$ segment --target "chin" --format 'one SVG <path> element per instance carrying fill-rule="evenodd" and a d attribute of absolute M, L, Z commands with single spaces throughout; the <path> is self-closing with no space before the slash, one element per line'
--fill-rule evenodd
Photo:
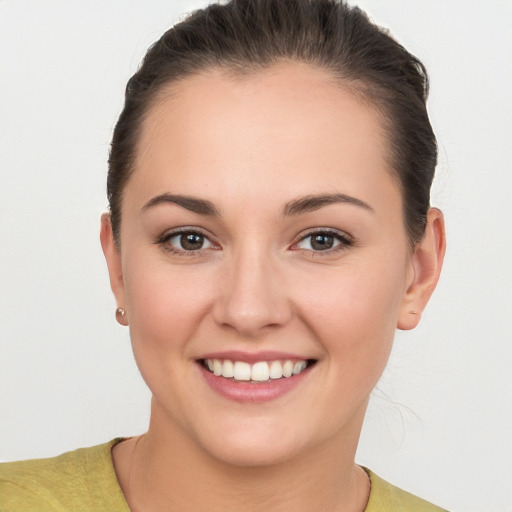
<path fill-rule="evenodd" d="M 275 441 L 262 444 L 258 443 L 253 443 L 249 446 L 225 441 L 220 445 L 210 447 L 210 454 L 217 460 L 225 464 L 238 467 L 256 467 L 275 466 L 290 460 L 296 456 L 301 451 L 296 447 L 284 445 Z"/>
<path fill-rule="evenodd" d="M 305 449 L 307 444 L 301 440 L 300 432 L 293 431 L 288 424 L 284 429 L 281 425 L 273 425 L 268 423 L 257 428 L 249 428 L 245 425 L 241 425 L 242 428 L 226 428 L 212 432 L 203 432 L 198 441 L 206 451 L 215 459 L 226 464 L 241 467 L 258 467 L 274 465 L 278 465 L 294 458 L 301 454 Z M 219 432 L 224 432 L 220 436 Z"/>

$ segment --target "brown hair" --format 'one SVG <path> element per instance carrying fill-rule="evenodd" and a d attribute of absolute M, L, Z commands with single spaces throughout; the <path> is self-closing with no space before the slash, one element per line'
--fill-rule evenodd
<path fill-rule="evenodd" d="M 401 186 L 406 231 L 412 245 L 423 237 L 430 200 L 430 189 L 437 160 L 437 144 L 427 113 L 428 77 L 424 65 L 391 37 L 387 31 L 373 24 L 359 8 L 349 6 L 342 0 L 233 0 L 225 4 L 214 4 L 197 11 L 167 31 L 148 51 L 139 69 L 131 78 L 126 87 L 124 107 L 114 130 L 109 160 L 107 187 L 115 243 L 120 244 L 121 201 L 124 188 L 133 170 L 141 125 L 145 114 L 161 89 L 169 83 L 205 70 L 222 68 L 242 74 L 267 67 L 283 59 L 310 63 L 324 69 L 368 100 L 382 115 L 390 145 L 391 166 Z"/>

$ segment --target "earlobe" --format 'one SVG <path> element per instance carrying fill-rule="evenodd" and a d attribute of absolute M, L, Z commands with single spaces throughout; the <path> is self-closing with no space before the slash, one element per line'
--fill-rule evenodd
<path fill-rule="evenodd" d="M 114 294 L 117 304 L 124 307 L 125 303 L 125 298 L 123 277 L 120 251 L 114 241 L 110 217 L 109 213 L 104 213 L 101 217 L 101 221 L 100 238 L 103 251 L 106 261 L 108 269 L 111 288 Z"/>
<path fill-rule="evenodd" d="M 405 293 L 399 313 L 397 328 L 407 330 L 415 328 L 421 319 L 421 315 L 427 304 L 438 282 L 444 257 L 446 246 L 444 220 L 442 212 L 436 208 L 431 208 L 427 215 L 427 225 L 423 239 L 417 245 L 412 256 L 413 277 Z"/>

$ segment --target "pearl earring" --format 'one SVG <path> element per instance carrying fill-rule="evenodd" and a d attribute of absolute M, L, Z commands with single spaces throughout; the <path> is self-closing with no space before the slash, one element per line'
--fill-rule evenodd
<path fill-rule="evenodd" d="M 116 319 L 118 323 L 124 326 L 126 326 L 128 325 L 126 317 L 126 312 L 123 308 L 119 307 L 116 310 Z"/>

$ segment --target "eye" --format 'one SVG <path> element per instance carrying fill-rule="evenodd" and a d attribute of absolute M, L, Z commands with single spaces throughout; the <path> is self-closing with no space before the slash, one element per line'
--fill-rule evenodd
<path fill-rule="evenodd" d="M 193 254 L 206 249 L 214 248 L 216 247 L 206 235 L 198 231 L 187 229 L 189 230 L 181 230 L 165 234 L 156 241 L 164 250 L 178 254 Z"/>
<path fill-rule="evenodd" d="M 346 235 L 333 231 L 316 231 L 309 234 L 301 239 L 295 246 L 297 249 L 318 252 L 329 252 L 348 247 L 352 244 L 352 240 Z"/>
<path fill-rule="evenodd" d="M 194 232 L 190 232 L 186 233 L 181 233 L 173 236 L 169 238 L 168 243 L 173 246 L 181 250 L 190 251 L 194 251 L 206 248 L 211 246 L 211 242 L 202 234 Z"/>

